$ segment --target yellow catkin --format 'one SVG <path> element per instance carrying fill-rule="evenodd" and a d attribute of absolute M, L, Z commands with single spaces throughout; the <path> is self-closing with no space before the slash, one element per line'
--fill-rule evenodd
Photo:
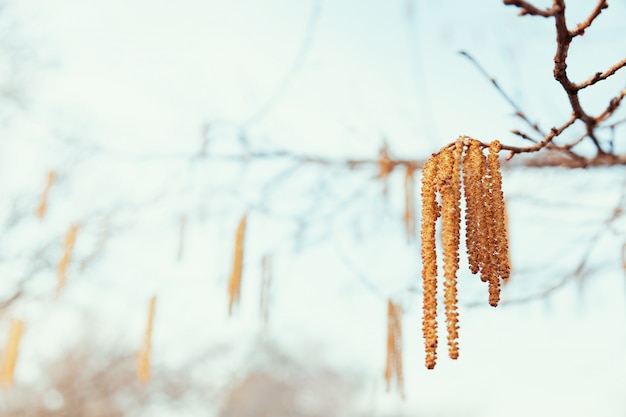
<path fill-rule="evenodd" d="M 496 307 L 499 301 L 501 285 L 500 278 L 506 276 L 508 279 L 508 273 L 507 269 L 508 261 L 508 245 L 505 226 L 504 211 L 504 201 L 501 186 L 501 179 L 499 159 L 499 153 L 501 146 L 498 141 L 493 141 L 489 147 L 488 164 L 488 179 L 489 193 L 488 204 L 490 221 L 489 222 L 489 245 L 487 251 L 490 258 L 488 274 L 489 284 L 489 305 Z"/>
<path fill-rule="evenodd" d="M 494 250 L 497 261 L 497 273 L 500 278 L 504 280 L 508 280 L 511 270 L 509 249 L 508 222 L 506 211 L 506 205 L 502 189 L 502 177 L 500 171 L 500 164 L 498 154 L 501 149 L 500 141 L 493 141 L 490 146 L 489 165 L 490 163 L 490 174 L 492 178 L 492 192 L 493 206 L 492 208 L 495 219 L 495 226 L 494 230 L 495 236 L 494 240 L 496 245 Z"/>
<path fill-rule="evenodd" d="M 487 158 L 481 153 L 481 161 L 480 168 L 481 178 L 482 202 L 480 217 L 480 226 L 478 234 L 479 245 L 481 253 L 479 262 L 480 268 L 480 280 L 488 283 L 493 270 L 494 260 L 492 255 L 493 247 L 492 236 L 493 232 L 492 227 L 493 218 L 491 215 L 491 180 L 489 176 L 489 170 L 487 164 Z"/>
<path fill-rule="evenodd" d="M 71 256 L 75 242 L 77 232 L 79 228 L 78 224 L 73 224 L 70 228 L 66 234 L 63 249 L 63 253 L 61 258 L 57 266 L 57 285 L 56 292 L 58 297 L 66 282 L 67 268 L 71 259 Z"/>
<path fill-rule="evenodd" d="M 448 339 L 449 356 L 453 359 L 458 358 L 458 321 L 457 272 L 459 267 L 460 199 L 461 190 L 460 175 L 460 169 L 462 146 L 458 141 L 453 148 L 444 148 L 441 152 L 438 181 L 442 205 L 442 235 L 444 274 L 444 302 Z"/>
<path fill-rule="evenodd" d="M 245 232 L 247 219 L 247 215 L 244 215 L 241 219 L 238 226 L 236 234 L 233 267 L 228 287 L 229 301 L 229 315 L 232 315 L 233 308 L 236 303 L 238 303 L 240 296 L 240 291 L 243 265 Z"/>
<path fill-rule="evenodd" d="M 387 329 L 387 357 L 385 374 L 386 386 L 388 392 L 390 390 L 391 380 L 395 375 L 396 385 L 402 397 L 404 397 L 404 384 L 403 375 L 402 352 L 402 330 L 401 325 L 402 307 L 395 304 L 389 299 L 387 313 L 388 322 Z"/>
<path fill-rule="evenodd" d="M 509 245 L 510 240 L 509 227 L 509 222 L 508 211 L 507 207 L 506 200 L 503 200 L 504 214 L 504 221 L 506 237 L 507 246 L 506 255 L 506 260 L 502 260 L 508 265 L 508 274 L 503 274 L 504 284 L 508 284 L 510 276 L 512 272 L 512 266 L 511 253 Z"/>
<path fill-rule="evenodd" d="M 481 216 L 484 211 L 484 197 L 482 173 L 485 169 L 485 159 L 482 153 L 479 142 L 472 139 L 469 143 L 463 162 L 463 175 L 466 206 L 466 213 L 465 217 L 466 227 L 466 245 L 470 270 L 474 274 L 478 273 L 480 269 L 481 258 L 483 250 L 481 246 Z"/>
<path fill-rule="evenodd" d="M 415 220 L 414 187 L 414 172 L 413 168 L 407 166 L 405 178 L 405 210 L 404 217 L 405 229 L 407 236 L 407 241 L 410 242 L 415 239 Z"/>
<path fill-rule="evenodd" d="M 383 182 L 383 194 L 387 196 L 388 188 L 388 178 L 389 174 L 394 170 L 395 165 L 389 154 L 387 142 L 384 142 L 379 152 L 378 164 L 379 170 L 377 177 Z"/>
<path fill-rule="evenodd" d="M 43 219 L 47 210 L 47 206 L 49 191 L 53 184 L 55 179 L 55 172 L 51 170 L 48 174 L 47 181 L 46 185 L 42 193 L 39 204 L 36 211 L 37 218 Z"/>
<path fill-rule="evenodd" d="M 181 215 L 179 218 L 179 225 L 178 229 L 179 233 L 178 245 L 177 256 L 177 261 L 181 261 L 183 256 L 184 248 L 185 234 L 187 227 L 187 222 L 188 218 L 187 215 Z"/>
<path fill-rule="evenodd" d="M 269 320 L 270 288 L 271 288 L 272 274 L 272 256 L 268 255 L 263 255 L 261 262 L 261 285 L 260 308 L 260 317 L 264 325 L 268 325 Z"/>
<path fill-rule="evenodd" d="M 386 390 L 389 391 L 390 389 L 392 374 L 393 370 L 395 349 L 394 347 L 393 326 L 393 304 L 391 300 L 388 300 L 387 317 L 387 347 L 386 366 L 384 375 L 386 383 Z"/>
<path fill-rule="evenodd" d="M 395 351 L 394 360 L 394 366 L 396 378 L 396 384 L 400 394 L 404 399 L 404 386 L 403 371 L 402 330 L 401 322 L 402 314 L 402 307 L 399 305 L 394 305 L 393 312 L 394 310 L 394 324 L 393 328 L 394 332 L 394 347 Z"/>
<path fill-rule="evenodd" d="M 14 320 L 11 326 L 9 336 L 5 350 L 3 360 L 0 384 L 4 390 L 5 389 L 12 385 L 14 380 L 14 373 L 19 351 L 19 345 L 23 329 L 23 321 L 19 320 Z"/>
<path fill-rule="evenodd" d="M 440 156 L 434 155 L 424 163 L 422 174 L 421 201 L 422 205 L 421 222 L 421 246 L 423 293 L 423 314 L 422 327 L 426 352 L 425 364 L 428 369 L 433 369 L 436 363 L 438 338 L 437 337 L 437 321 L 436 317 L 437 309 L 437 278 L 436 233 L 436 221 L 441 211 L 436 199 L 437 183 L 437 172 Z"/>
<path fill-rule="evenodd" d="M 143 343 L 137 355 L 137 363 L 136 365 L 138 381 L 143 384 L 147 383 L 150 377 L 151 366 L 150 365 L 152 345 L 152 335 L 155 312 L 156 296 L 152 296 L 149 303 L 148 319 L 144 335 Z"/>

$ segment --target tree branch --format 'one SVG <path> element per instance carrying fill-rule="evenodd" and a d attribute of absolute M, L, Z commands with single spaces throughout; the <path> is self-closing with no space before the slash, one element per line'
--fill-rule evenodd
<path fill-rule="evenodd" d="M 478 70 L 483 76 L 489 80 L 489 81 L 500 94 L 509 104 L 515 110 L 515 114 L 521 119 L 530 127 L 535 131 L 543 136 L 546 135 L 536 123 L 531 122 L 521 108 L 500 86 L 496 79 L 490 75 L 476 59 L 466 51 L 459 51 L 460 54 L 468 59 Z"/>
<path fill-rule="evenodd" d="M 608 4 L 606 0 L 599 0 L 598 3 L 592 12 L 586 20 L 582 22 L 577 25 L 576 29 L 570 31 L 571 36 L 573 37 L 581 35 L 582 36 L 587 28 L 590 27 L 594 20 L 599 16 L 603 9 L 608 8 Z"/>
<path fill-rule="evenodd" d="M 581 90 L 594 84 L 598 82 L 606 79 L 611 76 L 615 73 L 620 69 L 626 67 L 626 57 L 604 72 L 598 72 L 587 80 L 579 84 L 575 84 L 575 88 L 578 90 Z"/>
<path fill-rule="evenodd" d="M 588 79 L 578 84 L 571 81 L 567 73 L 567 61 L 569 48 L 573 39 L 578 36 L 583 35 L 585 30 L 590 27 L 595 20 L 608 5 L 607 0 L 599 0 L 587 18 L 573 30 L 568 30 L 565 12 L 565 0 L 553 0 L 552 8 L 545 10 L 540 10 L 526 1 L 503 0 L 504 5 L 513 5 L 522 9 L 522 14 L 528 14 L 554 18 L 557 46 L 554 58 L 554 64 L 553 73 L 555 80 L 559 82 L 566 94 L 573 112 L 573 119 L 558 129 L 552 129 L 550 133 L 544 135 L 544 139 L 532 146 L 525 148 L 517 148 L 511 152 L 534 152 L 551 144 L 552 140 L 560 134 L 577 120 L 581 120 L 585 125 L 585 136 L 568 145 L 556 147 L 562 151 L 571 153 L 571 148 L 585 138 L 589 138 L 594 144 L 597 150 L 597 160 L 616 160 L 616 156 L 612 154 L 613 150 L 612 144 L 608 152 L 602 148 L 595 131 L 597 127 L 614 113 L 621 103 L 626 93 L 624 89 L 619 95 L 612 99 L 605 110 L 595 117 L 585 112 L 580 102 L 579 91 L 595 84 L 612 76 L 620 69 L 626 67 L 626 57 L 602 73 L 598 72 Z M 613 158 L 605 158 L 609 153 Z M 516 133 L 521 136 L 527 138 L 527 136 Z"/>
<path fill-rule="evenodd" d="M 519 13 L 520 16 L 529 15 L 547 17 L 551 17 L 555 15 L 559 11 L 556 4 L 551 8 L 542 10 L 533 5 L 528 2 L 521 0 L 504 0 L 504 5 L 510 5 L 515 6 L 521 9 Z"/>

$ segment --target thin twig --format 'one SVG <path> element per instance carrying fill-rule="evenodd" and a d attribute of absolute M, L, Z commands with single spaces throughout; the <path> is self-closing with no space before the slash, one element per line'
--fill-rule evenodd
<path fill-rule="evenodd" d="M 608 8 L 608 4 L 606 0 L 600 0 L 589 16 L 586 20 L 577 25 L 576 29 L 570 31 L 571 36 L 573 37 L 581 35 L 584 35 L 585 30 L 590 27 L 594 20 L 599 16 L 603 9 Z"/>
<path fill-rule="evenodd" d="M 587 80 L 579 84 L 576 84 L 575 87 L 576 89 L 581 90 L 594 84 L 598 82 L 606 79 L 611 76 L 615 73 L 620 69 L 626 67 L 626 57 L 604 72 L 598 72 L 593 76 Z"/>
<path fill-rule="evenodd" d="M 468 59 L 478 70 L 488 80 L 515 111 L 516 116 L 520 118 L 530 127 L 535 131 L 543 136 L 547 135 L 540 128 L 537 123 L 531 122 L 519 105 L 502 89 L 496 79 L 490 75 L 480 63 L 471 55 L 466 51 L 459 51 L 460 54 Z"/>
<path fill-rule="evenodd" d="M 256 123 L 266 115 L 282 97 L 299 71 L 303 66 L 307 58 L 312 47 L 322 8 L 322 0 L 313 0 L 312 7 L 307 24 L 304 29 L 304 35 L 302 41 L 291 66 L 278 85 L 274 90 L 269 97 L 255 113 L 246 121 L 244 129 Z"/>
<path fill-rule="evenodd" d="M 620 94 L 612 99 L 606 109 L 601 114 L 596 117 L 598 123 L 602 122 L 611 116 L 617 109 L 626 95 L 626 88 L 620 92 Z"/>
<path fill-rule="evenodd" d="M 558 12 L 556 5 L 548 9 L 542 10 L 527 2 L 522 0 L 504 0 L 504 5 L 511 5 L 516 6 L 522 9 L 519 13 L 520 16 L 529 15 L 547 17 L 551 17 Z"/>
<path fill-rule="evenodd" d="M 518 130 L 511 130 L 511 134 L 512 133 L 522 138 L 523 139 L 530 141 L 533 143 L 537 143 L 539 141 L 529 136 L 525 133 Z"/>
<path fill-rule="evenodd" d="M 584 140 L 587 136 L 588 135 L 584 134 L 576 140 L 568 144 L 562 146 L 565 147 L 563 148 L 570 149 L 574 147 Z"/>

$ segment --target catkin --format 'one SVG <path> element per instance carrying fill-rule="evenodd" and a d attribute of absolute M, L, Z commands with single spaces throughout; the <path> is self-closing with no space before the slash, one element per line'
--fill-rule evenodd
<path fill-rule="evenodd" d="M 177 254 L 177 261 L 181 262 L 183 255 L 184 245 L 188 219 L 187 215 L 182 214 L 179 218 L 179 228 L 178 226 L 179 232 L 178 247 Z"/>
<path fill-rule="evenodd" d="M 11 326 L 9 336 L 5 350 L 2 365 L 2 369 L 0 377 L 0 385 L 5 389 L 12 385 L 14 380 L 14 373 L 19 351 L 19 345 L 23 329 L 23 321 L 19 320 L 14 320 Z"/>
<path fill-rule="evenodd" d="M 512 272 L 512 266 L 511 253 L 509 245 L 510 240 L 509 227 L 509 222 L 508 211 L 506 201 L 503 197 L 503 208 L 504 226 L 504 230 L 506 242 L 502 249 L 505 253 L 500 255 L 500 263 L 506 263 L 506 266 L 502 268 L 502 277 L 504 281 L 504 284 L 508 283 Z"/>
<path fill-rule="evenodd" d="M 443 148 L 425 162 L 422 173 L 421 254 L 423 266 L 422 272 L 423 286 L 423 318 L 422 325 L 426 353 L 425 364 L 431 370 L 436 365 L 437 336 L 437 271 L 436 248 L 436 222 L 438 217 L 442 217 L 442 228 L 441 237 L 443 257 L 444 293 L 444 307 L 448 340 L 448 353 L 450 358 L 457 359 L 459 354 L 458 341 L 458 298 L 457 279 L 462 215 L 460 201 L 464 187 L 465 207 L 465 239 L 470 271 L 475 274 L 480 272 L 481 280 L 488 283 L 490 304 L 495 307 L 499 302 L 501 281 L 509 278 L 511 270 L 505 202 L 502 191 L 502 180 L 498 155 L 501 149 L 500 143 L 494 140 L 489 147 L 488 157 L 484 155 L 482 149 L 485 145 L 474 139 L 463 137 L 456 142 Z M 437 199 L 438 193 L 440 199 L 441 207 Z"/>
<path fill-rule="evenodd" d="M 236 234 L 233 267 L 228 287 L 229 299 L 229 315 L 232 315 L 234 305 L 239 302 L 242 273 L 243 265 L 245 232 L 247 219 L 247 215 L 244 215 L 241 219 L 238 226 Z"/>
<path fill-rule="evenodd" d="M 486 268 L 489 286 L 489 305 L 496 307 L 499 301 L 501 285 L 500 281 L 501 271 L 506 268 L 500 265 L 500 252 L 506 243 L 501 241 L 506 238 L 506 232 L 504 228 L 504 214 L 503 198 L 501 188 L 501 176 L 499 170 L 499 160 L 498 153 L 500 150 L 500 143 L 494 140 L 489 147 L 487 184 L 489 189 L 488 200 L 488 212 L 489 220 L 487 229 L 489 233 L 487 250 L 489 259 L 487 268 Z"/>
<path fill-rule="evenodd" d="M 71 259 L 71 256 L 75 242 L 77 233 L 79 226 L 75 224 L 71 226 L 66 235 L 63 250 L 63 254 L 57 266 L 57 284 L 56 293 L 58 297 L 66 282 L 67 268 Z"/>
<path fill-rule="evenodd" d="M 466 227 L 466 245 L 470 270 L 474 274 L 479 273 L 483 249 L 483 240 L 481 234 L 481 217 L 484 212 L 484 204 L 483 173 L 485 169 L 485 159 L 480 148 L 479 142 L 471 139 L 463 161 L 463 171 L 464 189 L 466 205 L 466 213 L 465 217 Z"/>
<path fill-rule="evenodd" d="M 437 171 L 439 160 L 439 155 L 435 155 L 425 162 L 422 173 L 421 201 L 422 205 L 421 220 L 421 246 L 423 290 L 423 314 L 422 327 L 426 353 L 425 364 L 428 369 L 433 369 L 436 363 L 437 353 L 437 321 L 436 317 L 437 307 L 437 278 L 436 233 L 436 221 L 440 214 L 440 208 L 436 200 L 437 177 Z"/>
<path fill-rule="evenodd" d="M 404 217 L 405 229 L 407 236 L 407 241 L 410 242 L 415 239 L 415 216 L 414 193 L 414 172 L 412 167 L 407 166 L 406 170 L 405 181 L 405 210 Z"/>
<path fill-rule="evenodd" d="M 481 150 L 480 157 L 480 163 L 479 167 L 480 171 L 480 188 L 481 202 L 479 217 L 479 228 L 477 232 L 479 242 L 478 246 L 481 254 L 479 258 L 480 277 L 482 282 L 489 282 L 489 278 L 493 259 L 490 255 L 491 246 L 491 231 L 492 229 L 490 225 L 492 220 L 490 209 L 490 181 L 488 175 L 487 157 L 484 156 Z"/>
<path fill-rule="evenodd" d="M 263 255 L 261 262 L 261 283 L 260 306 L 260 316 L 264 326 L 267 326 L 269 319 L 270 295 L 270 291 L 272 278 L 272 255 Z"/>
<path fill-rule="evenodd" d="M 509 278 L 511 269 L 509 251 L 507 218 L 505 201 L 502 190 L 502 177 L 500 171 L 500 164 L 498 154 L 501 149 L 501 145 L 499 141 L 494 141 L 490 146 L 489 162 L 490 168 L 490 174 L 492 178 L 492 192 L 493 206 L 492 208 L 495 219 L 495 226 L 494 230 L 496 247 L 495 246 L 494 251 L 497 256 L 497 274 L 501 279 L 506 280 Z"/>
<path fill-rule="evenodd" d="M 390 391 L 391 379 L 395 374 L 396 385 L 402 397 L 404 397 L 402 354 L 402 335 L 401 322 L 402 310 L 401 306 L 395 304 L 390 300 L 388 300 L 387 319 L 387 353 L 385 374 L 386 386 L 387 391 Z"/>
<path fill-rule="evenodd" d="M 378 164 L 379 170 L 377 177 L 383 182 L 383 194 L 387 196 L 388 188 L 388 176 L 393 170 L 395 166 L 394 162 L 391 158 L 389 154 L 388 147 L 386 141 L 381 148 L 379 152 Z"/>
<path fill-rule="evenodd" d="M 137 377 L 139 382 L 143 384 L 147 383 L 150 377 L 150 359 L 152 347 L 152 335 L 155 310 L 156 296 L 153 296 L 150 300 L 149 306 L 148 319 L 144 336 L 143 344 L 137 355 Z"/>
<path fill-rule="evenodd" d="M 449 356 L 453 359 L 458 358 L 458 322 L 457 299 L 457 273 L 459 266 L 459 253 L 460 209 L 460 172 L 459 168 L 462 148 L 457 141 L 453 149 L 448 148 L 442 149 L 438 178 L 442 204 L 442 236 L 444 271 L 444 301 L 448 338 Z"/>
<path fill-rule="evenodd" d="M 55 172 L 51 170 L 48 174 L 47 181 L 46 185 L 42 193 L 39 204 L 36 211 L 37 218 L 43 219 L 47 210 L 47 206 L 49 191 L 52 186 L 55 179 Z"/>
<path fill-rule="evenodd" d="M 393 305 L 391 300 L 388 300 L 387 317 L 387 346 L 386 353 L 387 351 L 385 373 L 384 375 L 386 383 L 386 390 L 389 391 L 390 390 L 390 386 L 392 374 L 392 370 L 394 363 L 394 355 L 395 351 L 394 347 L 393 326 Z"/>
<path fill-rule="evenodd" d="M 393 312 L 394 310 L 394 324 L 393 328 L 394 332 L 394 347 L 395 351 L 394 360 L 394 366 L 396 378 L 396 384 L 401 396 L 404 398 L 403 364 L 402 357 L 403 359 L 402 344 L 402 327 L 401 325 L 402 309 L 401 305 L 394 305 Z"/>

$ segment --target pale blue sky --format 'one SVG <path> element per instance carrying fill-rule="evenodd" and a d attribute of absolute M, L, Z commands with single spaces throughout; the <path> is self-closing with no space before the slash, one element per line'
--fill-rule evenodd
<path fill-rule="evenodd" d="M 618 257 L 626 226 L 601 236 L 593 259 L 602 270 L 592 275 L 582 294 L 571 284 L 549 299 L 507 308 L 461 308 L 461 358 L 454 363 L 442 357 L 436 371 L 424 370 L 418 294 L 404 292 L 419 278 L 418 245 L 406 246 L 400 220 L 403 202 L 401 175 L 393 176 L 388 202 L 382 199 L 373 169 L 347 173 L 308 167 L 277 196 L 273 211 L 295 216 L 317 199 L 325 210 L 337 199 L 358 191 L 360 200 L 331 220 L 315 222 L 314 233 L 329 233 L 329 240 L 294 254 L 295 224 L 259 211 L 259 184 L 280 168 L 270 164 L 243 169 L 230 163 L 189 162 L 202 146 L 201 127 L 210 122 L 215 128 L 208 151 L 228 155 L 239 154 L 238 128 L 245 125 L 254 146 L 334 157 L 375 157 L 384 136 L 397 156 L 422 158 L 463 134 L 515 143 L 509 129 L 524 128 L 501 97 L 458 51 L 470 51 L 545 130 L 569 117 L 564 95 L 551 77 L 553 27 L 547 19 L 516 17 L 516 10 L 499 3 L 381 1 L 301 2 L 285 1 L 120 1 L 24 0 L 7 11 L 40 57 L 24 87 L 29 98 L 24 109 L 13 111 L 1 134 L 0 163 L 2 198 L 27 211 L 40 191 L 48 169 L 60 173 L 47 222 L 25 222 L 5 236 L 4 251 L 19 260 L 3 265 L 5 273 L 16 275 L 22 255 L 45 240 L 59 239 L 72 221 L 85 223 L 76 250 L 94 245 L 102 217 L 110 216 L 114 233 L 103 260 L 82 277 L 76 270 L 63 304 L 25 305 L 14 313 L 46 331 L 25 336 L 25 358 L 49 354 L 46 343 L 59 343 L 59 333 L 71 341 L 80 325 L 71 312 L 77 305 L 103 317 L 103 331 L 131 346 L 141 332 L 145 301 L 155 292 L 160 297 L 155 347 L 156 365 L 177 363 L 215 343 L 250 346 L 257 331 L 257 259 L 267 251 L 276 254 L 276 282 L 272 333 L 281 347 L 297 357 L 326 363 L 363 382 L 355 407 L 373 407 L 376 415 L 453 415 L 623 416 L 626 336 L 623 275 Z M 623 168 L 577 172 L 521 170 L 504 173 L 509 206 L 515 276 L 503 296 L 513 299 L 558 281 L 584 250 L 584 244 L 616 206 L 623 186 Z M 571 73 L 579 81 L 621 59 L 626 51 L 625 3 L 616 1 L 572 48 Z M 383 393 L 385 295 L 398 296 L 405 304 L 405 365 L 407 401 Z M 240 316 L 227 321 L 225 288 L 237 218 L 252 205 L 247 265 Z M 625 84 L 620 72 L 584 104 L 599 108 Z M 178 217 L 189 215 L 188 252 L 183 263 L 175 262 Z M 467 303 L 482 299 L 485 288 L 466 274 L 461 299 Z M 244 352 L 233 360 L 208 366 L 220 377 L 245 362 Z M 370 292 L 359 280 L 350 264 L 357 264 L 384 296 Z M 33 291 L 44 293 L 55 285 L 52 272 L 39 276 Z M 337 195 L 318 198 L 312 191 L 322 177 Z M 24 380 L 37 378 L 36 365 L 20 367 Z M 585 15 L 585 7 L 571 9 L 573 19 Z M 8 204 L 0 214 L 7 220 L 11 212 Z"/>

